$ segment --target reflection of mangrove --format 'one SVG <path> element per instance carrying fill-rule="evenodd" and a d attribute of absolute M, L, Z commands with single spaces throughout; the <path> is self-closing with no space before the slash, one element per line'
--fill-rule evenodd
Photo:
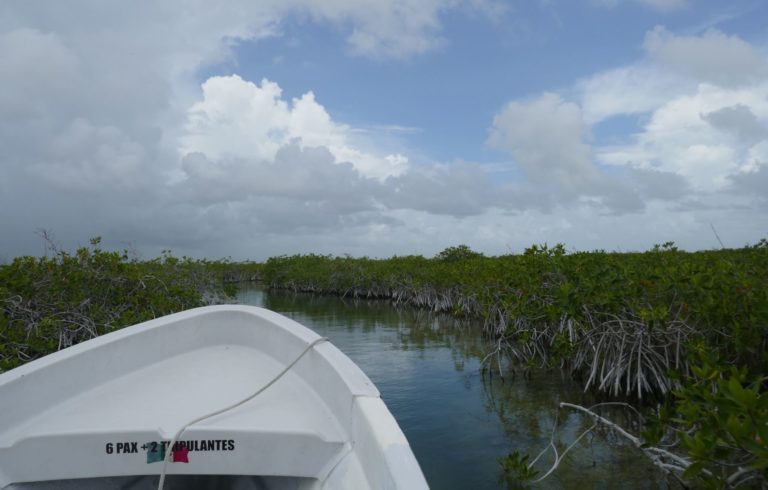
<path fill-rule="evenodd" d="M 461 339 L 477 344 L 476 357 L 486 352 L 491 344 L 478 335 L 478 323 L 474 320 L 456 317 L 448 314 L 410 308 L 402 305 L 392 305 L 386 302 L 370 299 L 326 296 L 307 293 L 276 290 L 271 290 L 263 297 L 264 307 L 276 311 L 299 313 L 313 318 L 314 322 L 326 322 L 343 326 L 349 330 L 359 329 L 370 331 L 382 325 L 397 325 L 400 340 L 406 350 L 409 346 L 423 346 L 429 343 L 437 343 L 450 344 Z M 349 311 L 355 311 L 359 314 L 351 316 Z"/>
<path fill-rule="evenodd" d="M 365 332 L 371 332 L 382 326 L 389 328 L 396 325 L 398 347 L 404 350 L 422 350 L 432 346 L 442 346 L 450 348 L 456 370 L 462 370 L 465 363 L 470 359 L 482 360 L 491 348 L 491 343 L 479 334 L 480 325 L 476 320 L 456 317 L 445 313 L 439 313 L 402 306 L 394 307 L 386 302 L 371 299 L 335 297 L 278 290 L 270 290 L 259 299 L 266 308 L 290 314 L 297 314 L 312 318 L 314 324 L 326 323 L 341 326 L 350 331 L 361 330 Z M 244 291 L 254 291 L 258 290 L 248 286 Z M 355 315 L 350 315 L 350 311 L 354 311 Z"/>

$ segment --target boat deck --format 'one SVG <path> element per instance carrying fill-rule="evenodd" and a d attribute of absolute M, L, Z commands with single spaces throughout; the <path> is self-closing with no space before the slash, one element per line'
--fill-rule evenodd
<path fill-rule="evenodd" d="M 56 353 L 0 376 L 0 488 L 39 488 L 18 486 L 23 482 L 70 481 L 108 477 L 120 488 L 127 481 L 119 477 L 158 476 L 167 458 L 167 475 L 235 475 L 257 477 L 237 480 L 248 489 L 269 482 L 268 488 L 399 488 L 398 479 L 423 483 L 423 478 L 404 437 L 370 381 L 350 360 L 328 342 L 313 344 L 320 336 L 277 314 L 257 308 L 229 306 L 201 308 L 121 330 Z M 180 429 L 197 419 L 243 401 L 273 381 L 291 365 L 290 369 L 259 395 L 238 406 L 189 426 L 171 448 L 170 441 Z M 395 469 L 398 464 L 410 469 L 406 472 Z"/>

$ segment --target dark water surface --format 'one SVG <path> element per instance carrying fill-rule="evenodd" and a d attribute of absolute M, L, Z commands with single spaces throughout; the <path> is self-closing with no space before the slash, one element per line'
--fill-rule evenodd
<path fill-rule="evenodd" d="M 535 371 L 528 378 L 519 373 L 516 379 L 482 376 L 481 361 L 491 346 L 480 336 L 477 325 L 461 325 L 451 319 L 409 309 L 397 309 L 384 301 L 358 301 L 309 295 L 267 291 L 254 287 L 244 287 L 237 298 L 240 303 L 265 307 L 283 314 L 325 336 L 362 368 L 379 389 L 385 402 L 406 435 L 432 489 L 478 490 L 508 488 L 508 484 L 499 480 L 500 467 L 496 460 L 515 450 L 530 454 L 531 460 L 549 444 L 556 415 L 558 422 L 555 440 L 561 453 L 592 422 L 577 413 L 556 409 L 560 400 L 588 406 L 595 402 L 581 392 L 580 385 L 558 372 Z M 639 489 L 668 488 L 665 477 L 655 470 L 640 452 L 604 430 L 591 432 L 569 452 L 551 476 L 530 488 L 570 488 Z M 551 450 L 537 466 L 546 472 L 553 460 Z M 631 417 L 622 410 L 611 414 L 612 418 Z"/>

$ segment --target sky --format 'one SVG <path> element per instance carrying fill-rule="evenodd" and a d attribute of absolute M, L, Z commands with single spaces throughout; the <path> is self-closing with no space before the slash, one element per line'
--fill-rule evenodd
<path fill-rule="evenodd" d="M 382 257 L 412 254 L 432 255 L 460 243 L 490 255 L 517 253 L 534 244 L 564 243 L 569 250 L 637 251 L 670 241 L 687 250 L 739 247 L 768 237 L 768 2 L 757 0 L 277 0 L 180 1 L 0 0 L 0 260 L 44 253 L 43 230 L 63 249 L 72 249 L 100 235 L 103 246 L 150 258 L 165 250 L 194 257 L 263 260 L 270 256 L 304 253 Z"/>

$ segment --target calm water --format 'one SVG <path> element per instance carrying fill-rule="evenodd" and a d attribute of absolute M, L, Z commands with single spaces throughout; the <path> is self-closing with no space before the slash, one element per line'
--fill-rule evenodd
<path fill-rule="evenodd" d="M 535 372 L 528 378 L 520 374 L 514 379 L 482 376 L 479 363 L 490 347 L 471 325 L 458 325 L 453 320 L 407 309 L 395 309 L 386 302 L 342 300 L 338 298 L 266 291 L 246 286 L 239 294 L 239 302 L 268 308 L 281 313 L 327 337 L 361 367 L 377 386 L 384 400 L 405 433 L 432 489 L 498 489 L 509 487 L 499 480 L 500 468 L 496 460 L 514 449 L 535 456 L 549 444 L 559 400 L 588 405 L 594 402 L 582 394 L 579 385 L 557 372 Z M 603 431 L 586 436 L 564 459 L 554 474 L 532 488 L 611 488 L 634 489 L 667 488 L 666 479 L 653 468 L 638 451 Z M 561 451 L 592 423 L 577 414 L 560 409 L 556 439 Z M 552 459 L 548 454 L 540 467 L 548 469 Z"/>

